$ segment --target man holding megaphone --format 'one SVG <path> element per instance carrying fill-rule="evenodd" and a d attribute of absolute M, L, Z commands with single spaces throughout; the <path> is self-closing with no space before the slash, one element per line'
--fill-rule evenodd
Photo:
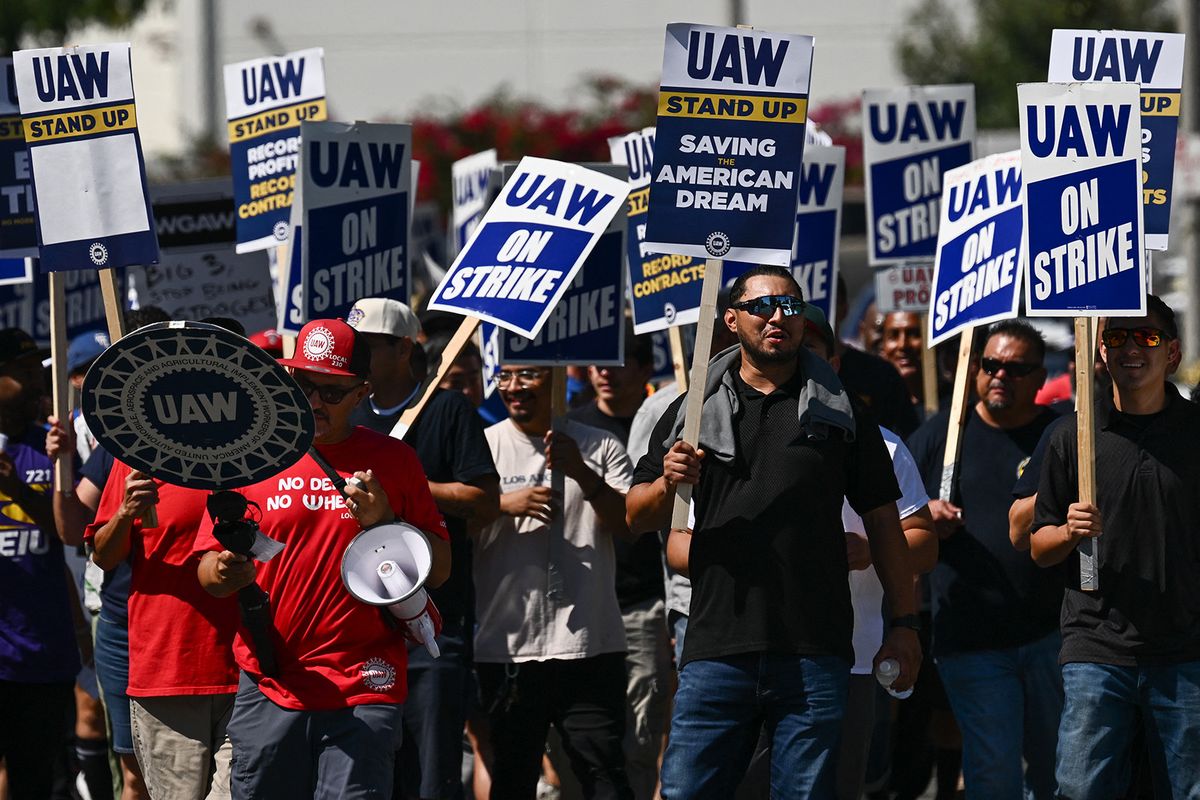
<path fill-rule="evenodd" d="M 341 320 L 314 320 L 302 328 L 294 358 L 283 360 L 314 410 L 316 459 L 311 453 L 280 474 L 239 491 L 249 500 L 248 515 L 265 535 L 286 545 L 269 563 L 257 564 L 222 547 L 212 534 L 213 522 L 206 519 L 196 543 L 205 552 L 197 572 L 203 587 L 222 597 L 256 581 L 270 597 L 272 626 L 270 631 L 277 668 L 267 675 L 244 629 L 235 641 L 235 656 L 242 673 L 229 732 L 234 751 L 231 788 L 233 798 L 391 796 L 394 752 L 400 743 L 401 705 L 406 697 L 406 643 L 395 615 L 355 598 L 343 583 L 340 567 L 349 545 L 364 529 L 403 520 L 428 546 L 421 572 L 428 570 L 425 586 L 433 588 L 447 580 L 451 563 L 448 535 L 414 451 L 407 444 L 350 424 L 351 411 L 369 394 L 370 351 L 365 341 Z M 402 542 L 386 540 L 378 546 L 399 547 Z"/>

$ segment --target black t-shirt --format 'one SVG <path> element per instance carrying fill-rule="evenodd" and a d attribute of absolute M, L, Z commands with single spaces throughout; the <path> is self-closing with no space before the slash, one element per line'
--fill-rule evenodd
<path fill-rule="evenodd" d="M 1200 659 L 1200 446 L 1200 409 L 1167 385 L 1167 407 L 1157 414 L 1140 416 L 1118 413 L 1107 396 L 1096 403 L 1096 503 L 1102 515 L 1102 534 L 1099 538 L 1099 592 L 1079 592 L 1077 550 L 1065 561 L 1070 577 L 1060 616 L 1063 638 L 1060 662 L 1089 662 L 1128 666 L 1176 663 Z M 1058 425 L 1047 447 L 1035 511 L 1034 528 L 1065 524 L 1069 504 L 1077 501 L 1077 424 Z"/>
<path fill-rule="evenodd" d="M 128 620 L 127 605 L 131 579 L 131 567 L 128 559 L 112 569 L 105 571 L 100 591 L 102 612 L 109 621 L 127 624 Z M 80 470 L 80 475 L 90 480 L 102 493 L 113 468 L 115 458 L 102 445 L 98 444 Z"/>
<path fill-rule="evenodd" d="M 437 483 L 466 482 L 497 473 L 483 430 L 482 420 L 462 393 L 438 389 L 403 440 L 414 448 L 429 481 Z M 447 628 L 466 632 L 469 637 L 474 621 L 474 591 L 471 564 L 471 545 L 464 519 L 443 513 L 450 538 L 452 555 L 451 574 L 444 584 L 430 592 Z M 351 422 L 389 435 L 401 412 L 384 416 L 376 415 L 367 397 L 352 414 Z"/>
<path fill-rule="evenodd" d="M 852 611 L 847 578 L 848 566 L 841 510 L 843 495 L 860 514 L 894 502 L 900 495 L 889 454 L 876 425 L 864 419 L 866 412 L 855 404 L 857 436 L 849 443 L 836 433 L 826 440 L 807 439 L 798 420 L 798 396 L 805 382 L 800 374 L 768 396 L 744 384 L 733 366 L 740 407 L 733 421 L 737 452 L 732 464 L 706 458 L 694 495 L 696 518 L 689 557 L 692 597 L 683 661 L 762 651 L 811 655 L 835 655 L 852 663 Z M 676 399 L 654 428 L 647 453 L 637 465 L 634 483 L 651 482 L 661 476 L 666 439 L 685 396 Z"/>
<path fill-rule="evenodd" d="M 1012 489 L 1012 495 L 1014 499 L 1022 499 L 1032 497 L 1037 493 L 1041 472 L 1044 462 L 1046 448 L 1057 427 L 1064 424 L 1074 424 L 1073 411 L 1064 408 L 1055 403 L 1049 407 L 1058 414 L 1069 414 L 1069 416 L 1060 416 L 1049 426 L 1044 430 L 1027 464 L 1021 471 Z"/>
<path fill-rule="evenodd" d="M 919 427 L 920 421 L 903 379 L 893 365 L 883 358 L 846 346 L 841 356 L 841 366 L 838 374 L 844 386 L 853 393 L 863 402 L 879 424 L 905 439 Z"/>
<path fill-rule="evenodd" d="M 1039 569 L 1028 552 L 1016 551 L 1009 537 L 1008 512 L 1012 502 L 1011 489 L 1042 434 L 1058 416 L 1044 408 L 1030 424 L 1009 431 L 985 424 L 973 406 L 967 415 L 962 441 L 959 478 L 951 501 L 963 509 L 963 526 L 958 532 L 939 543 L 939 561 L 929 577 L 932 600 L 932 648 L 935 655 L 1014 647 L 1040 639 L 1056 630 L 1063 585 L 1055 572 Z M 947 433 L 948 413 L 939 413 L 922 426 L 907 443 L 920 469 L 931 497 L 938 497 Z"/>
<path fill-rule="evenodd" d="M 665 597 L 664 578 L 661 553 L 661 541 L 657 533 L 646 533 L 632 543 L 619 539 L 614 539 L 616 566 L 615 584 L 618 602 L 623 610 L 648 600 Z M 627 446 L 633 417 L 624 418 L 609 416 L 599 409 L 596 400 L 568 412 L 567 418 L 609 432 L 618 438 L 623 446 Z"/>

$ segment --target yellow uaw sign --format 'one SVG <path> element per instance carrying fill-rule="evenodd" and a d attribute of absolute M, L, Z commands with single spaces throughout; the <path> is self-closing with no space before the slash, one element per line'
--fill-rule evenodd
<path fill-rule="evenodd" d="M 266 111 L 250 116 L 228 122 L 228 134 L 230 142 L 234 143 L 262 135 L 277 129 L 299 126 L 302 121 L 324 121 L 327 117 L 326 100 L 322 98 Z"/>
<path fill-rule="evenodd" d="M 117 105 L 70 112 L 45 114 L 24 119 L 24 138 L 30 145 L 122 131 L 132 131 L 136 129 L 137 123 L 134 103 L 130 102 Z"/>
<path fill-rule="evenodd" d="M 802 98 L 759 95 L 731 95 L 707 92 L 679 92 L 663 90 L 660 94 L 658 112 L 659 117 L 681 117 L 804 124 L 806 119 L 807 100 Z"/>

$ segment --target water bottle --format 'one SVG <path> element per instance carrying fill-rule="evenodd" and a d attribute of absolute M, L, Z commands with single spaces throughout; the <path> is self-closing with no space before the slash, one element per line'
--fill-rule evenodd
<path fill-rule="evenodd" d="M 892 684 L 900 674 L 900 663 L 895 659 L 889 658 L 880 662 L 875 672 L 875 676 L 880 684 L 892 696 L 898 699 L 905 699 L 911 696 L 913 692 L 912 686 L 902 692 L 895 691 L 890 688 Z"/>

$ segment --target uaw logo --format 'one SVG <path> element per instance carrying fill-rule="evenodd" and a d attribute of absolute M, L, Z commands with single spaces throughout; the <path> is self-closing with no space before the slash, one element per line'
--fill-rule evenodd
<path fill-rule="evenodd" d="M 382 692 L 388 691 L 395 686 L 396 670 L 391 664 L 380 658 L 374 657 L 364 663 L 360 669 L 361 678 L 365 686 L 373 691 Z"/>
<path fill-rule="evenodd" d="M 285 221 L 278 221 L 273 225 L 272 233 L 275 238 L 280 241 L 284 241 L 288 238 L 289 230 L 289 223 Z"/>
<path fill-rule="evenodd" d="M 727 254 L 731 248 L 731 244 L 728 236 L 724 232 L 714 231 L 707 236 L 705 248 L 708 253 L 714 257 L 719 258 Z"/>
<path fill-rule="evenodd" d="M 103 266 L 108 260 L 109 256 L 107 248 L 101 242 L 96 242 L 91 244 L 88 251 L 89 257 L 93 264 L 97 266 Z"/>
<path fill-rule="evenodd" d="M 332 352 L 334 345 L 334 338 L 332 332 L 323 326 L 312 329 L 305 339 L 302 347 L 305 356 L 308 360 L 316 362 L 324 360 Z"/>
<path fill-rule="evenodd" d="M 673 303 L 668 302 L 663 305 L 663 315 L 668 324 L 674 323 L 677 311 Z"/>
<path fill-rule="evenodd" d="M 351 309 L 346 318 L 346 321 L 349 326 L 356 329 L 358 324 L 365 316 L 365 312 L 357 306 L 356 306 Z"/>

